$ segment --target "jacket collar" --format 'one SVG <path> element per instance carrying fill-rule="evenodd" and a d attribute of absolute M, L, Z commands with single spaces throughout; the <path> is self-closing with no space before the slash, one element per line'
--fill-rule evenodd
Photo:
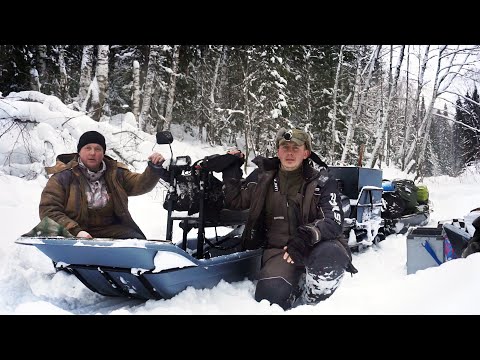
<path fill-rule="evenodd" d="M 79 160 L 78 153 L 69 153 L 67 154 L 61 154 L 57 156 L 55 165 L 50 167 L 45 167 L 46 171 L 48 175 L 54 174 L 68 169 L 73 169 L 79 165 L 78 160 Z M 103 160 L 108 168 L 112 166 L 113 164 L 118 163 L 114 159 L 107 155 L 105 155 Z M 121 166 L 127 168 L 122 164 L 120 164 L 124 166 Z"/>
<path fill-rule="evenodd" d="M 280 161 L 278 157 L 267 158 L 259 155 L 255 157 L 252 161 L 258 167 L 260 172 L 274 171 L 278 170 L 280 165 Z M 308 158 L 303 161 L 302 168 L 302 174 L 305 180 L 308 182 L 315 178 L 319 178 L 320 172 L 323 168 L 317 171 L 311 164 Z"/>

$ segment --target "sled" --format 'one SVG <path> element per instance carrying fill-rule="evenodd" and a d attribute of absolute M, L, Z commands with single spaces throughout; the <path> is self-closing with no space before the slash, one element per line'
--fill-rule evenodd
<path fill-rule="evenodd" d="M 428 224 L 430 220 L 430 211 L 427 209 L 425 209 L 412 214 L 405 215 L 397 218 L 389 219 L 384 219 L 385 228 L 385 232 L 387 235 L 394 234 L 405 234 L 409 228 L 414 227 L 419 227 L 424 226 Z"/>
<path fill-rule="evenodd" d="M 393 181 L 387 180 L 382 180 L 383 196 L 384 206 L 382 210 L 382 217 L 384 220 L 384 229 L 386 235 L 395 234 L 405 234 L 412 227 L 419 227 L 427 225 L 430 220 L 430 204 L 428 200 L 428 190 L 426 186 L 421 185 L 417 188 L 413 181 L 404 179 L 398 179 Z M 416 193 L 421 189 L 422 198 L 419 198 L 417 194 L 414 197 L 410 206 L 406 206 L 405 200 L 397 191 L 395 182 L 399 183 L 403 182 L 409 184 Z M 390 201 L 394 199 L 400 200 L 403 204 L 403 206 Z"/>
<path fill-rule="evenodd" d="M 212 288 L 221 281 L 234 282 L 250 279 L 260 266 L 261 249 L 227 254 L 219 252 L 212 254 L 209 247 L 205 247 L 205 254 L 210 254 L 210 258 L 198 259 L 188 253 L 196 251 L 196 243 L 192 241 L 187 251 L 169 241 L 132 239 L 128 240 L 110 239 L 89 239 L 54 237 L 20 237 L 15 243 L 34 246 L 52 260 L 57 270 L 65 270 L 74 275 L 89 289 L 105 296 L 121 296 L 145 300 L 152 299 L 169 299 L 189 287 L 199 289 Z"/>
<path fill-rule="evenodd" d="M 120 296 L 145 300 L 152 299 L 169 299 L 189 287 L 197 289 L 213 288 L 221 281 L 234 282 L 253 279 L 260 268 L 262 249 L 240 251 L 241 237 L 248 212 L 219 209 L 212 205 L 211 188 L 215 182 L 211 169 L 203 166 L 201 160 L 192 165 L 189 156 L 181 156 L 174 159 L 171 144 L 173 137 L 169 131 L 157 132 L 157 144 L 169 144 L 172 154 L 169 170 L 171 175 L 167 199 L 164 205 L 168 213 L 166 236 L 166 240 L 114 239 L 93 239 L 75 238 L 59 226 L 52 226 L 52 220 L 46 218 L 30 232 L 15 240 L 18 244 L 34 246 L 53 261 L 56 271 L 64 270 L 76 276 L 87 288 L 104 296 Z M 207 238 L 204 230 L 209 227 L 226 227 L 231 229 L 226 235 Z M 176 220 L 183 232 L 182 241 L 178 243 L 172 243 L 173 224 Z M 189 194 L 181 192 L 179 179 L 193 181 L 189 186 Z M 188 215 L 177 207 L 181 199 L 184 204 L 193 204 L 197 207 L 188 209 Z M 198 230 L 196 236 L 189 235 L 194 228 Z"/>

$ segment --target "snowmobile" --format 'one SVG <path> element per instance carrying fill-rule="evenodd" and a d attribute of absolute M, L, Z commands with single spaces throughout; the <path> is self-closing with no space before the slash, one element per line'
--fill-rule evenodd
<path fill-rule="evenodd" d="M 192 164 L 190 156 L 179 156 L 174 159 L 171 145 L 174 136 L 168 131 L 157 132 L 156 139 L 158 144 L 168 144 L 172 155 L 169 166 L 170 178 L 164 206 L 168 213 L 167 220 L 166 239 L 162 240 L 119 239 L 103 238 L 86 239 L 64 236 L 61 229 L 52 225 L 53 220 L 45 219 L 30 232 L 17 239 L 15 243 L 34 246 L 51 259 L 57 271 L 64 270 L 74 275 L 90 290 L 106 296 L 121 296 L 145 300 L 152 299 L 169 299 L 189 287 L 199 289 L 212 288 L 221 281 L 234 282 L 252 278 L 260 268 L 262 249 L 240 251 L 240 241 L 248 212 L 221 209 L 221 182 L 212 174 L 218 164 L 236 160 L 234 155 L 213 155 Z M 226 235 L 207 238 L 205 230 L 213 227 L 217 235 L 217 227 L 225 227 L 228 232 Z M 174 221 L 178 223 L 183 232 L 181 242 L 176 243 L 172 242 Z M 192 235 L 192 229 L 197 229 L 197 236 Z"/>
<path fill-rule="evenodd" d="M 404 179 L 398 179 L 391 181 L 384 179 L 382 170 L 352 166 L 331 166 L 328 171 L 336 179 L 341 198 L 344 215 L 343 231 L 348 241 L 350 248 L 354 251 L 373 244 L 377 244 L 389 235 L 397 233 L 405 234 L 410 227 L 424 226 L 430 221 L 430 203 L 428 199 L 428 189 L 422 185 L 416 186 L 412 181 Z"/>
<path fill-rule="evenodd" d="M 337 181 L 338 189 L 340 193 L 342 206 L 344 214 L 343 232 L 348 241 L 348 245 L 353 251 L 360 250 L 365 247 L 376 244 L 385 239 L 384 225 L 384 221 L 381 215 L 383 205 L 382 200 L 382 194 L 383 190 L 381 186 L 382 176 L 382 171 L 379 169 L 374 169 L 352 166 L 332 166 L 328 168 L 330 173 Z"/>

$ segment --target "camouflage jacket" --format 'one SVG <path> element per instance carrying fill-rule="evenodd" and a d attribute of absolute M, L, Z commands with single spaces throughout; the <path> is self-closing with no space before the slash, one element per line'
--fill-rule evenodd
<path fill-rule="evenodd" d="M 42 193 L 39 208 L 40 219 L 48 217 L 66 228 L 75 237 L 81 230 L 88 231 L 88 205 L 85 191 L 87 180 L 82 173 L 78 163 L 78 154 L 72 153 L 59 155 L 55 166 L 46 168 L 48 174 L 53 174 L 48 181 Z M 105 180 L 113 203 L 114 213 L 121 223 L 130 227 L 143 234 L 139 227 L 134 221 L 128 209 L 128 196 L 142 195 L 152 190 L 163 175 L 148 166 L 142 174 L 129 171 L 127 166 L 105 155 L 104 160 L 106 165 Z"/>

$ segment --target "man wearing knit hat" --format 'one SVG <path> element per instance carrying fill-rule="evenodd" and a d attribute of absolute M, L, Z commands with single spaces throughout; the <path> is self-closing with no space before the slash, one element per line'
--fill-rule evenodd
<path fill-rule="evenodd" d="M 242 245 L 244 249 L 264 248 L 261 268 L 257 278 L 255 297 L 257 301 L 265 300 L 279 305 L 285 310 L 302 304 L 315 304 L 330 297 L 338 287 L 346 270 L 351 273 L 357 272 L 351 262 L 352 258 L 350 250 L 342 232 L 343 213 L 336 181 L 328 175 L 327 165 L 312 152 L 312 142 L 309 134 L 303 130 L 280 128 L 276 135 L 275 142 L 278 157 L 270 158 L 258 156 L 252 162 L 258 166 L 246 179 L 242 179 L 241 161 L 223 171 L 225 203 L 227 208 L 238 210 L 249 209 L 248 218 L 242 236 Z M 238 150 L 233 150 L 228 152 L 242 159 L 244 155 Z M 320 168 L 316 169 L 312 166 L 311 159 L 315 159 Z"/>
<path fill-rule="evenodd" d="M 152 190 L 161 177 L 168 182 L 169 176 L 167 170 L 153 165 L 161 165 L 165 159 L 161 154 L 155 152 L 148 157 L 149 163 L 143 174 L 131 172 L 128 167 L 105 154 L 106 144 L 104 136 L 96 131 L 87 131 L 80 137 L 77 147 L 77 153 L 59 155 L 55 166 L 47 168 L 47 173 L 52 175 L 48 181 L 42 193 L 39 207 L 40 219 L 48 217 L 62 226 L 74 236 L 85 238 L 114 238 L 123 239 L 136 238 L 145 239 L 145 236 L 133 219 L 128 209 L 128 196 L 142 195 Z"/>

